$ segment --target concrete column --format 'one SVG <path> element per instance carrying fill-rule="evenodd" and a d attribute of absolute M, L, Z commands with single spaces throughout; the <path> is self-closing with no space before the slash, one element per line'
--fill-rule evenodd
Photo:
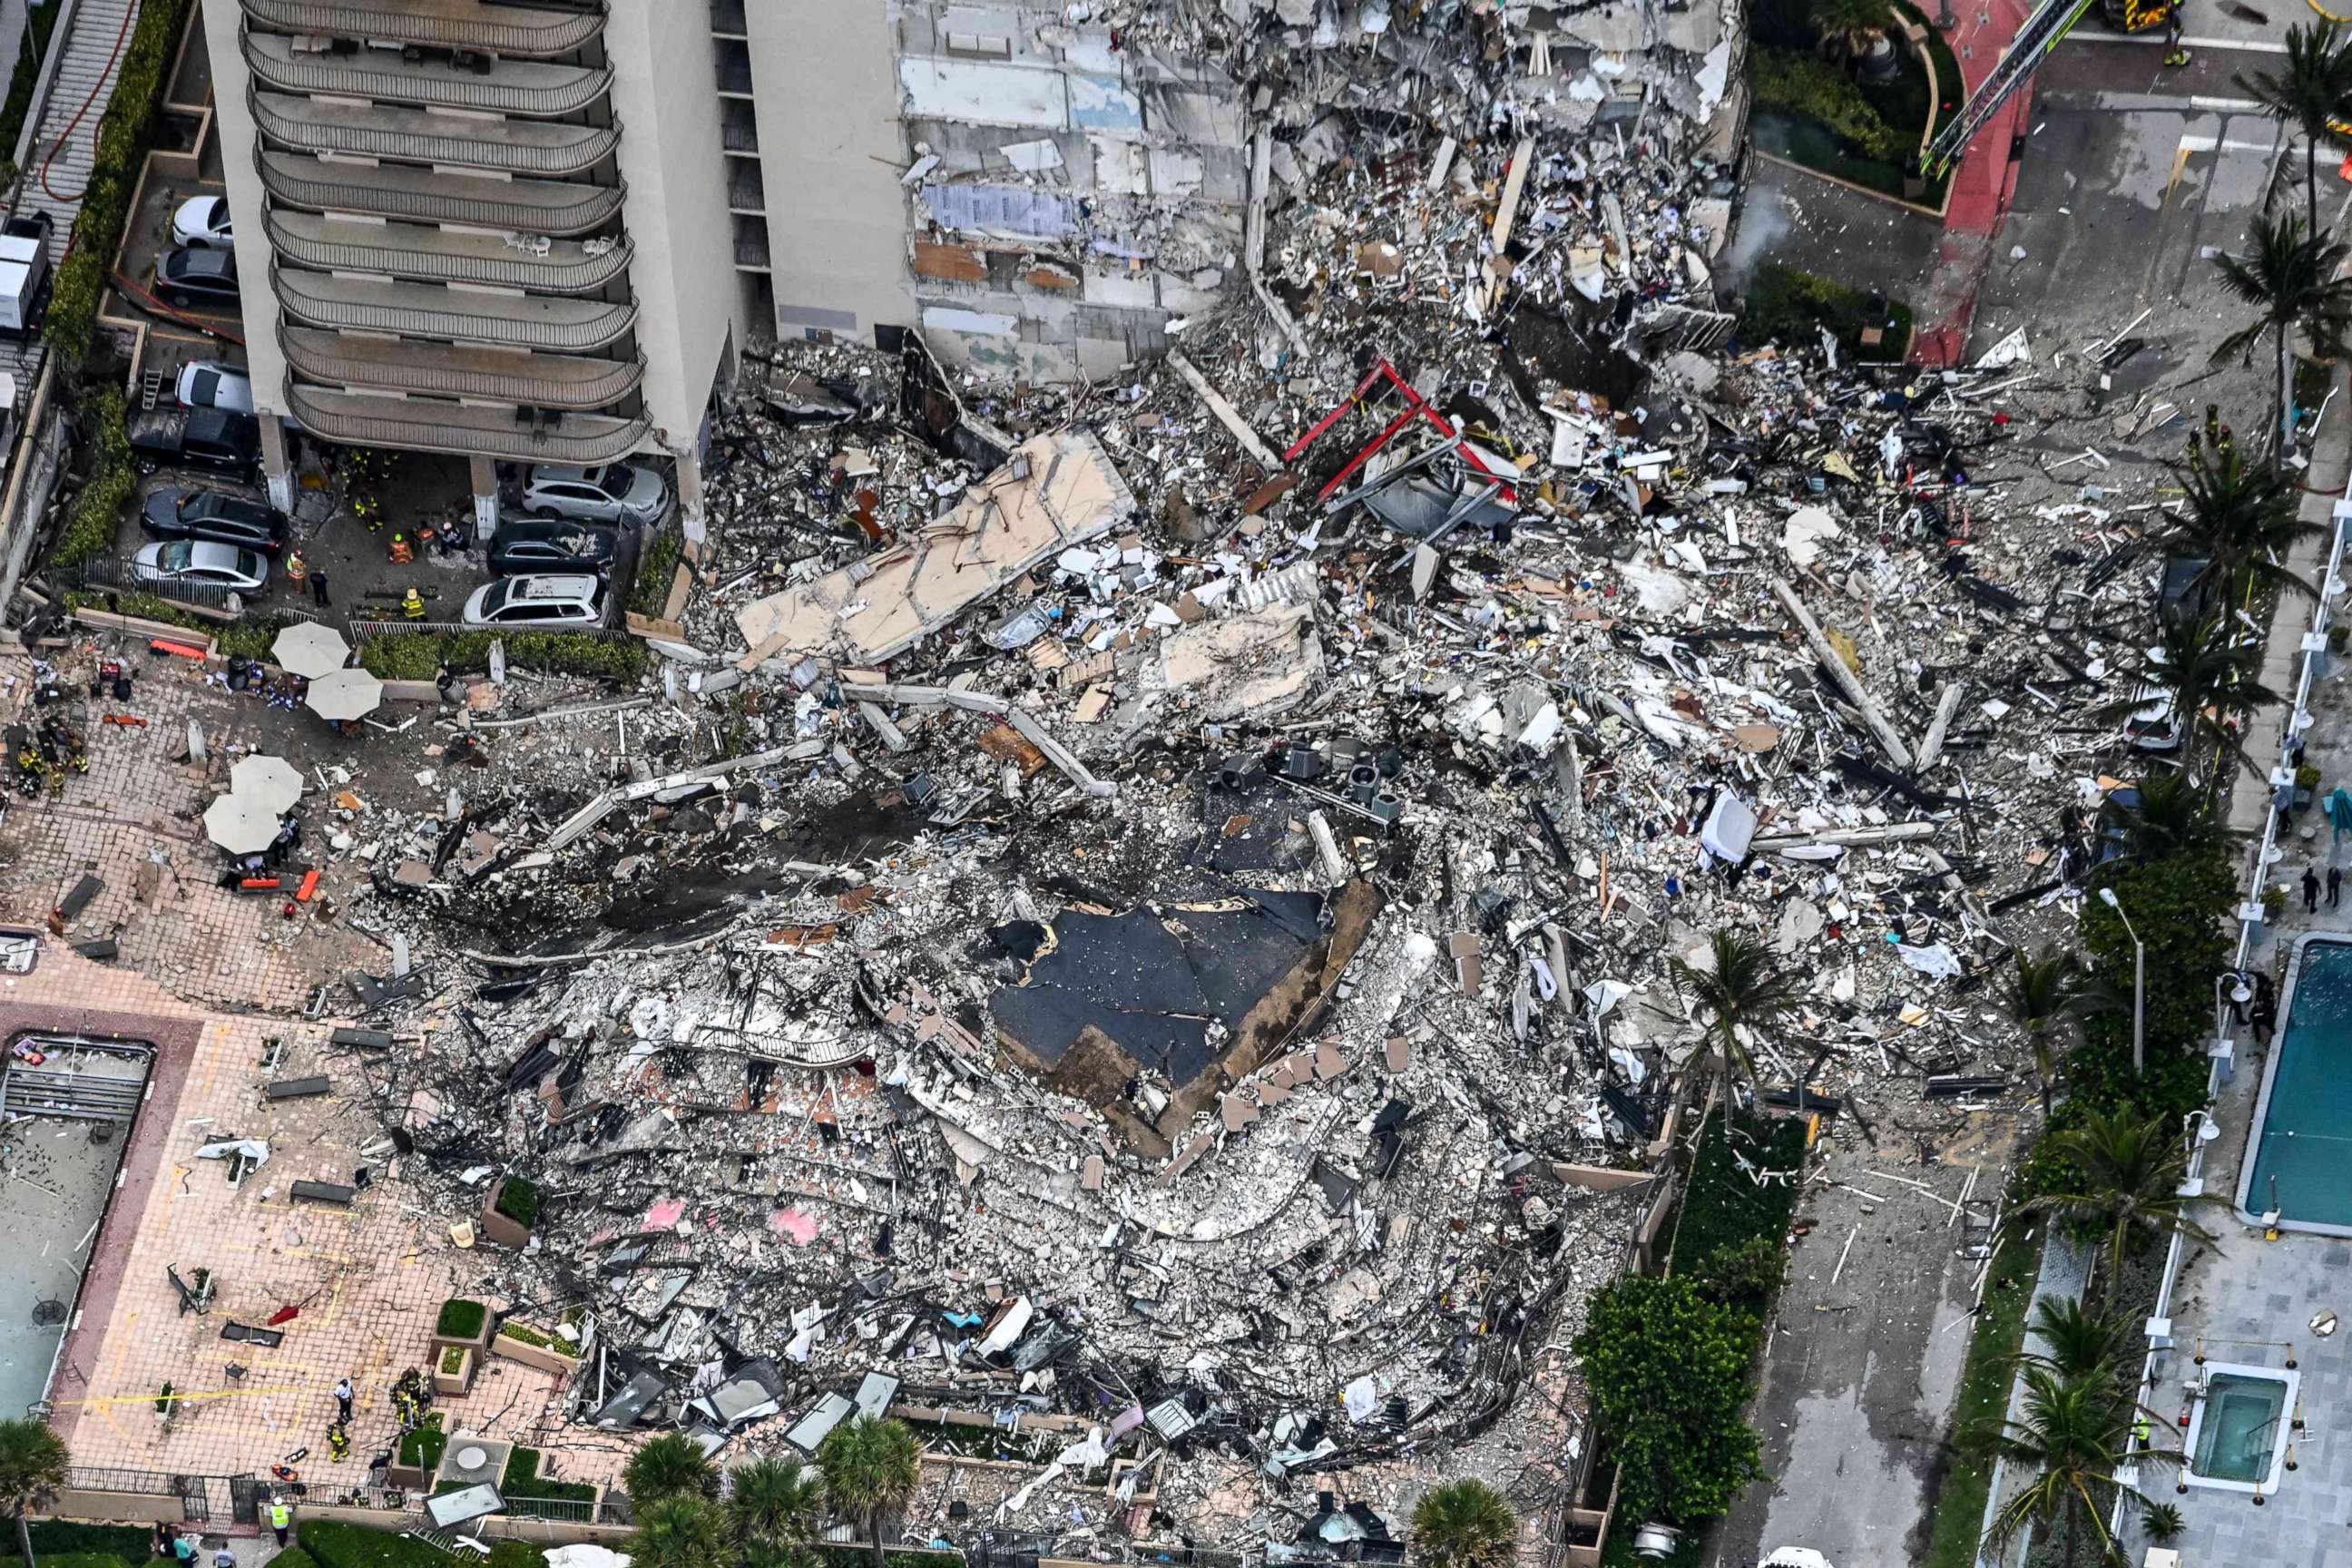
<path fill-rule="evenodd" d="M 677 458 L 675 468 L 679 521 L 688 551 L 697 554 L 708 536 L 704 518 L 704 499 L 698 454 L 689 449 Z"/>
<path fill-rule="evenodd" d="M 499 521 L 497 475 L 495 460 L 478 454 L 469 456 L 469 477 L 474 506 L 474 531 L 477 537 L 486 541 L 496 529 Z"/>
<path fill-rule="evenodd" d="M 295 478 L 289 463 L 286 436 L 282 420 L 264 413 L 257 422 L 268 496 L 270 505 L 281 513 L 290 516 L 294 510 L 296 491 Z"/>

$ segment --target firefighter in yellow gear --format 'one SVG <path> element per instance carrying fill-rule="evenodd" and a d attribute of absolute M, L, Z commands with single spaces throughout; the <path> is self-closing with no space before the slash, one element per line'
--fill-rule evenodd
<path fill-rule="evenodd" d="M 418 590 L 412 586 L 403 595 L 401 607 L 404 618 L 415 621 L 421 621 L 425 617 L 426 610 L 425 603 Z"/>
<path fill-rule="evenodd" d="M 394 565 L 413 563 L 414 553 L 404 532 L 395 532 L 392 538 L 390 547 L 390 563 Z"/>
<path fill-rule="evenodd" d="M 308 563 L 299 550 L 289 551 L 284 566 L 285 575 L 289 581 L 299 584 L 307 580 L 309 574 Z"/>

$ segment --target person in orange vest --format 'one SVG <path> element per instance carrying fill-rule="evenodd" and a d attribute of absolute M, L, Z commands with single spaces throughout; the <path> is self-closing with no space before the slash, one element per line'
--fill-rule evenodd
<path fill-rule="evenodd" d="M 289 551 L 285 563 L 284 571 L 289 581 L 298 584 L 304 582 L 310 574 L 308 564 L 299 550 Z"/>
<path fill-rule="evenodd" d="M 390 542 L 390 563 L 394 565 L 413 563 L 414 554 L 404 532 L 394 532 Z"/>

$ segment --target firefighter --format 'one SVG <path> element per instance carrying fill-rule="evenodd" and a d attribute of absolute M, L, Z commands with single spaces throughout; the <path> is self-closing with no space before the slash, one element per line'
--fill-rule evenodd
<path fill-rule="evenodd" d="M 341 1463 L 347 1458 L 350 1449 L 350 1441 L 346 1427 L 341 1420 L 331 1424 L 327 1433 L 331 1462 Z"/>
<path fill-rule="evenodd" d="M 2176 68 L 2187 66 L 2190 60 L 2190 55 L 2183 46 L 2182 6 L 2179 0 L 2174 0 L 2168 7 L 2166 20 L 2166 39 L 2168 51 L 2163 59 L 2164 67 Z"/>
<path fill-rule="evenodd" d="M 412 585 L 405 591 L 401 603 L 402 612 L 404 618 L 413 621 L 421 621 L 425 618 L 426 611 L 425 603 L 419 591 Z"/>
<path fill-rule="evenodd" d="M 392 536 L 389 557 L 391 564 L 397 565 L 413 563 L 415 558 L 413 551 L 404 532 L 395 531 Z"/>
<path fill-rule="evenodd" d="M 285 575 L 289 581 L 298 584 L 305 582 L 309 574 L 309 566 L 299 549 L 289 551 L 284 565 Z"/>

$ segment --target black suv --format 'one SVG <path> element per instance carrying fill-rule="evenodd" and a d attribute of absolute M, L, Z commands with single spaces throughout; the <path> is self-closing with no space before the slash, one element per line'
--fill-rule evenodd
<path fill-rule="evenodd" d="M 283 521 L 268 503 L 234 495 L 186 486 L 165 484 L 150 492 L 142 504 L 142 531 L 158 540 L 192 540 L 218 542 L 275 556 L 285 543 Z"/>
<path fill-rule="evenodd" d="M 489 563 L 494 573 L 502 575 L 534 574 L 593 573 L 601 575 L 610 567 L 616 551 L 616 533 L 611 530 L 571 521 L 523 518 L 502 521 L 489 542 Z"/>

